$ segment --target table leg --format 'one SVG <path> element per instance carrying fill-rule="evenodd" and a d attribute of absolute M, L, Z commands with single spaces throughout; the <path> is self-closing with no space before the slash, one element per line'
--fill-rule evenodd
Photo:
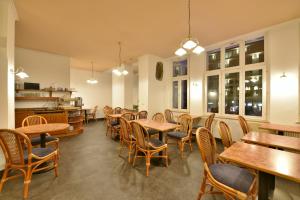
<path fill-rule="evenodd" d="M 264 172 L 259 171 L 259 187 L 258 196 L 258 200 L 268 200 L 269 192 L 272 192 L 274 190 L 275 186 L 275 176 Z"/>
<path fill-rule="evenodd" d="M 40 133 L 41 142 L 40 146 L 41 144 L 41 148 L 45 148 L 46 146 L 46 133 L 42 133 L 41 135 Z"/>
<path fill-rule="evenodd" d="M 161 131 L 159 131 L 159 140 L 163 142 L 163 132 Z M 159 155 L 162 156 L 163 154 L 162 150 L 160 153 L 159 151 Z"/>
<path fill-rule="evenodd" d="M 85 124 L 87 124 L 87 110 L 84 110 L 85 116 Z"/>

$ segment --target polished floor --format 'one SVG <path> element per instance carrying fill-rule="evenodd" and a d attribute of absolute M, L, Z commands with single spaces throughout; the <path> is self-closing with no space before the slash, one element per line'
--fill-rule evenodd
<path fill-rule="evenodd" d="M 127 161 L 127 151 L 123 152 L 122 157 L 118 157 L 119 147 L 119 143 L 105 136 L 105 130 L 102 121 L 88 123 L 84 133 L 78 136 L 67 138 L 63 138 L 60 145 L 61 153 L 59 169 L 59 175 L 56 179 L 53 171 L 41 174 L 34 175 L 30 186 L 29 199 L 36 200 L 44 199 L 49 200 L 113 200 L 121 199 L 124 200 L 194 200 L 196 199 L 203 172 L 201 159 L 197 147 L 194 145 L 194 150 L 191 154 L 186 148 L 185 158 L 181 159 L 175 146 L 169 146 L 170 164 L 168 168 L 161 166 L 151 166 L 149 178 L 145 176 L 145 161 L 142 159 L 138 160 L 134 169 Z M 297 192 L 300 192 L 300 185 L 276 179 L 275 199 L 285 200 L 286 199 L 298 199 Z M 0 200 L 17 200 L 22 199 L 23 178 L 19 178 L 6 183 L 0 196 Z M 207 195 L 202 199 L 209 200 L 213 200 L 224 199 L 219 195 L 215 196 Z"/>

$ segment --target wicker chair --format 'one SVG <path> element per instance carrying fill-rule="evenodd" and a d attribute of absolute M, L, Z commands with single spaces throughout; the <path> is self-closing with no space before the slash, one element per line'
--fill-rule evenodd
<path fill-rule="evenodd" d="M 58 154 L 57 149 L 51 147 L 43 148 L 32 148 L 31 142 L 29 138 L 25 134 L 12 130 L 4 129 L 0 129 L 0 145 L 5 157 L 6 162 L 4 171 L 1 179 L 0 186 L 0 193 L 2 189 L 5 182 L 11 179 L 24 175 L 24 184 L 23 195 L 24 199 L 28 198 L 29 185 L 31 181 L 32 175 L 35 172 L 55 168 L 55 176 L 58 176 L 58 170 L 57 172 L 58 164 Z M 11 171 L 20 171 L 21 174 L 16 173 L 12 174 L 8 173 Z M 42 167 L 42 164 L 47 162 L 49 164 Z M 50 165 L 50 160 L 54 164 Z M 22 147 L 26 147 L 25 149 Z"/>
<path fill-rule="evenodd" d="M 168 123 L 170 123 L 177 124 L 177 123 L 174 119 L 173 113 L 170 109 L 166 109 L 164 112 L 165 114 L 165 118 Z"/>
<path fill-rule="evenodd" d="M 204 127 L 211 131 L 212 127 L 212 125 L 215 115 L 215 113 L 214 113 L 210 115 L 209 115 L 207 119 L 205 120 Z M 195 125 L 194 127 L 193 125 L 193 130 L 195 130 L 204 126 L 200 125 Z"/>
<path fill-rule="evenodd" d="M 241 116 L 238 116 L 238 119 L 244 135 L 245 135 L 250 132 L 250 128 L 245 118 Z"/>
<path fill-rule="evenodd" d="M 139 120 L 140 119 L 147 119 L 148 113 L 147 111 L 142 111 L 138 112 L 137 116 Z"/>
<path fill-rule="evenodd" d="M 230 147 L 233 144 L 232 137 L 230 129 L 227 124 L 223 121 L 220 121 L 218 125 L 219 135 L 220 133 L 221 139 L 225 149 Z"/>
<path fill-rule="evenodd" d="M 192 118 L 190 115 L 186 114 L 181 114 L 178 119 L 178 123 L 181 125 L 179 129 L 174 131 L 169 132 L 167 133 L 166 142 L 168 142 L 169 138 L 176 139 L 180 152 L 182 159 L 183 157 L 183 153 L 185 144 L 189 141 L 190 151 L 192 151 Z"/>
<path fill-rule="evenodd" d="M 135 115 L 134 114 L 130 112 L 125 112 L 127 113 L 124 113 L 120 116 L 122 117 L 129 121 L 134 120 L 135 120 Z"/>
<path fill-rule="evenodd" d="M 121 138 L 120 145 L 120 149 L 119 156 L 121 155 L 122 149 L 126 148 L 127 146 L 128 150 L 128 161 L 130 164 L 131 160 L 131 155 L 134 149 L 136 141 L 135 142 L 135 137 L 133 136 L 132 131 L 131 125 L 129 121 L 123 117 L 121 117 L 120 120 L 120 133 L 122 140 Z"/>
<path fill-rule="evenodd" d="M 247 169 L 241 168 L 235 165 L 223 163 L 217 163 L 216 146 L 215 140 L 211 133 L 208 129 L 204 128 L 199 128 L 196 133 L 196 137 L 198 145 L 204 165 L 204 175 L 202 183 L 200 187 L 200 191 L 198 196 L 198 200 L 206 193 L 214 194 L 222 192 L 226 199 L 247 199 L 250 197 L 255 200 L 256 192 L 256 186 L 257 180 L 256 175 Z M 206 191 L 206 185 L 210 185 L 211 187 L 209 191 Z M 218 191 L 214 191 L 215 188 Z"/>
<path fill-rule="evenodd" d="M 152 120 L 157 121 L 155 122 L 163 123 L 165 120 L 163 113 L 157 113 L 153 115 Z M 159 133 L 159 131 L 155 129 L 150 129 L 152 128 L 148 129 L 147 130 L 148 134 L 149 132 L 150 137 L 154 135 L 160 134 Z"/>
<path fill-rule="evenodd" d="M 161 141 L 155 138 L 150 138 L 150 137 L 145 127 L 143 127 L 140 123 L 132 121 L 134 122 L 131 122 L 133 132 L 136 139 L 136 149 L 134 158 L 133 163 L 133 167 L 135 164 L 136 158 L 141 157 L 145 157 L 146 159 L 146 176 L 149 176 L 150 161 L 152 157 L 164 158 L 166 161 L 166 166 L 168 166 L 168 162 L 167 145 Z M 164 152 L 164 155 L 153 155 L 160 152 Z M 138 155 L 139 152 L 143 153 L 145 155 Z"/>
<path fill-rule="evenodd" d="M 119 122 L 116 120 L 113 119 L 108 115 L 113 114 L 113 110 L 112 108 L 108 108 L 104 110 L 105 120 L 106 128 L 107 128 L 106 132 L 106 136 L 107 136 L 109 132 L 111 136 L 111 138 L 112 138 L 116 136 L 118 134 L 120 126 L 119 127 Z"/>
<path fill-rule="evenodd" d="M 114 114 L 121 114 L 122 112 L 122 108 L 120 107 L 116 107 L 114 110 Z"/>
<path fill-rule="evenodd" d="M 93 112 L 87 113 L 87 122 L 85 123 L 88 123 L 90 119 L 97 120 L 96 115 L 96 111 L 97 113 L 98 106 L 95 106 L 92 111 Z"/>
<path fill-rule="evenodd" d="M 22 121 L 22 127 L 30 126 L 32 125 L 47 124 L 47 120 L 42 116 L 36 115 L 32 115 L 27 117 Z M 45 141 L 46 139 L 46 145 L 55 145 L 55 146 L 58 150 L 59 144 L 59 139 L 50 135 L 48 132 L 46 135 Z M 39 146 L 41 143 L 41 138 L 38 136 L 34 136 L 36 137 L 30 137 L 31 141 L 31 145 L 34 146 Z"/>

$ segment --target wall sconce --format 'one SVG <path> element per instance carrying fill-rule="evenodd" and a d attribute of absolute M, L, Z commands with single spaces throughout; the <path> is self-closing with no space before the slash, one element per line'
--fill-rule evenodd
<path fill-rule="evenodd" d="M 282 79 L 286 79 L 287 77 L 284 71 L 283 74 L 279 77 Z"/>
<path fill-rule="evenodd" d="M 198 87 L 200 85 L 199 82 L 196 81 L 192 83 L 193 86 Z"/>
<path fill-rule="evenodd" d="M 18 69 L 16 70 L 15 71 L 11 69 L 10 72 L 14 74 L 18 77 L 22 79 L 28 78 L 29 76 L 25 71 L 24 73 L 24 69 L 22 67 L 18 67 L 20 68 L 16 68 Z"/>

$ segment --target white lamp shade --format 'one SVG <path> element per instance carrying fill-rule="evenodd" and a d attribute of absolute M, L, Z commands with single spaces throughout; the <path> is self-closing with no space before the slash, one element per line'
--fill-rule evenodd
<path fill-rule="evenodd" d="M 86 82 L 90 84 L 97 84 L 98 82 L 99 81 L 93 78 L 90 79 L 89 78 Z"/>
<path fill-rule="evenodd" d="M 116 75 L 119 76 L 123 75 L 122 74 L 118 69 L 114 69 L 112 72 Z"/>
<path fill-rule="evenodd" d="M 197 47 L 193 49 L 193 53 L 198 54 L 196 55 L 200 55 L 205 49 L 203 47 L 199 46 L 198 46 Z"/>
<path fill-rule="evenodd" d="M 122 73 L 123 75 L 127 75 L 128 73 L 128 71 L 127 70 L 123 70 Z"/>
<path fill-rule="evenodd" d="M 180 56 L 182 56 L 186 54 L 187 52 L 185 49 L 181 48 L 180 48 L 175 51 L 175 55 Z"/>
<path fill-rule="evenodd" d="M 191 40 L 187 40 L 183 45 L 183 48 L 190 50 L 197 46 L 197 43 L 195 41 Z"/>
<path fill-rule="evenodd" d="M 16 76 L 17 76 L 22 79 L 30 77 L 28 75 L 28 74 L 22 71 L 17 73 L 16 72 Z"/>

